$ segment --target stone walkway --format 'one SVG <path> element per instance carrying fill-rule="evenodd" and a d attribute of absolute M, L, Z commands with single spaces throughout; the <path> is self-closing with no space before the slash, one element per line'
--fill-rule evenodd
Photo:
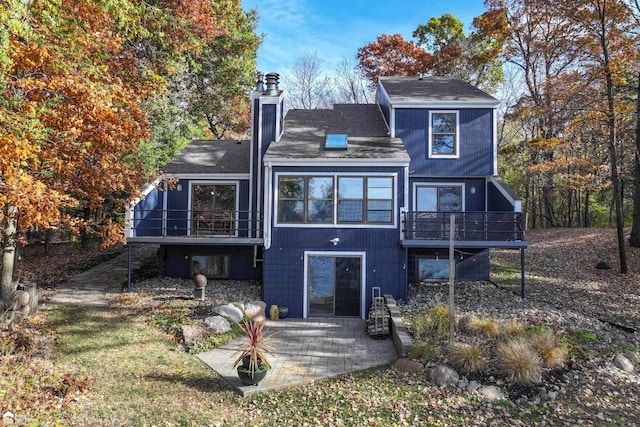
<path fill-rule="evenodd" d="M 319 379 L 331 377 L 390 363 L 398 359 L 392 337 L 380 340 L 370 337 L 365 331 L 365 321 L 356 318 L 290 319 L 267 321 L 268 333 L 275 332 L 272 344 L 277 350 L 277 354 L 269 359 L 272 366 L 265 379 L 257 386 L 242 385 L 235 370 L 232 366 L 235 359 L 234 355 L 239 344 L 238 340 L 197 356 L 245 396 L 258 392 L 305 384 Z M 56 305 L 75 305 L 95 307 L 108 307 L 112 300 L 122 292 L 127 283 L 127 264 L 128 252 L 124 253 L 73 277 L 47 301 L 41 301 L 41 307 Z M 157 245 L 134 245 L 132 252 L 132 269 L 137 268 L 144 260 L 156 256 Z"/>
<path fill-rule="evenodd" d="M 240 339 L 206 353 L 198 354 L 199 358 L 219 374 L 244 396 L 259 392 L 305 384 L 319 379 L 331 377 L 390 363 L 398 358 L 392 338 L 375 339 L 366 334 L 364 320 L 352 318 L 328 318 L 326 319 L 287 319 L 267 322 L 267 334 L 273 334 L 270 344 L 277 349 L 277 355 L 269 357 L 272 368 L 258 386 L 242 384 L 233 365 Z"/>
<path fill-rule="evenodd" d="M 42 306 L 53 305 L 77 305 L 99 307 L 108 307 L 112 300 L 123 291 L 127 284 L 128 266 L 127 268 L 128 251 L 121 254 L 92 268 L 74 276 L 55 293 L 50 300 L 40 302 Z M 138 268 L 145 260 L 157 256 L 158 247 L 154 245 L 133 245 L 132 250 L 132 270 Z"/>

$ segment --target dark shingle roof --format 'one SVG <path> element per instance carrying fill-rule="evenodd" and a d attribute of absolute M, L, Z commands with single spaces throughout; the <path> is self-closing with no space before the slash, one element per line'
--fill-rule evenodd
<path fill-rule="evenodd" d="M 379 82 L 389 96 L 392 102 L 418 102 L 422 103 L 443 102 L 459 103 L 457 102 L 472 103 L 493 104 L 497 105 L 499 101 L 495 98 L 466 82 L 462 80 L 444 77 L 423 77 L 422 79 L 412 76 L 406 76 L 404 77 L 380 77 Z"/>
<path fill-rule="evenodd" d="M 367 159 L 410 159 L 400 139 L 389 137 L 388 131 L 377 104 L 336 104 L 332 110 L 290 110 L 285 117 L 284 128 L 284 133 L 278 142 L 271 143 L 265 156 L 265 160 L 276 158 L 314 159 L 324 158 Z M 347 134 L 348 144 L 348 150 L 324 150 L 325 134 Z"/>
<path fill-rule="evenodd" d="M 250 141 L 244 141 L 240 142 L 236 140 L 231 141 L 227 140 L 194 140 L 165 166 L 164 171 L 168 173 L 178 174 L 199 173 L 249 173 L 250 163 Z"/>

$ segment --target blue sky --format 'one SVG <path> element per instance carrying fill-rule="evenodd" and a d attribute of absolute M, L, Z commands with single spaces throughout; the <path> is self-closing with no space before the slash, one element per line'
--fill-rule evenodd
<path fill-rule="evenodd" d="M 407 40 L 412 40 L 412 33 L 418 25 L 425 24 L 432 16 L 439 17 L 445 13 L 450 13 L 462 21 L 467 33 L 473 19 L 485 11 L 483 0 L 451 0 L 445 1 L 417 0 L 242 0 L 242 6 L 245 10 L 258 8 L 259 24 L 258 33 L 264 35 L 263 43 L 258 53 L 258 69 L 264 73 L 277 72 L 282 75 L 286 74 L 294 59 L 307 51 L 314 52 L 323 60 L 323 68 L 326 74 L 332 74 L 342 58 L 354 58 L 358 48 L 376 39 L 378 35 L 400 33 Z"/>

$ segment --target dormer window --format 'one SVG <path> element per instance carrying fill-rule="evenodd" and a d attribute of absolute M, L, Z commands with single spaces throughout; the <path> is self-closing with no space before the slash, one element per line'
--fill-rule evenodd
<path fill-rule="evenodd" d="M 459 138 L 458 131 L 459 127 L 457 111 L 431 111 L 429 114 L 429 129 L 428 152 L 430 158 L 459 158 Z"/>

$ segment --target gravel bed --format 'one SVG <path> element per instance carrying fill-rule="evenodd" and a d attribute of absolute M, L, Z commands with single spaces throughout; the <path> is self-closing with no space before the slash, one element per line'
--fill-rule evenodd
<path fill-rule="evenodd" d="M 262 299 L 262 284 L 258 281 L 220 280 L 208 280 L 205 289 L 205 301 L 201 302 L 195 311 L 199 317 L 205 317 L 212 313 L 212 308 L 219 305 L 227 304 L 232 302 L 245 303 Z M 148 294 L 155 300 L 162 300 L 175 298 L 182 299 L 196 299 L 194 280 L 163 277 L 155 277 L 146 279 L 132 284 L 132 292 Z M 201 294 L 199 290 L 196 297 L 200 298 Z"/>

